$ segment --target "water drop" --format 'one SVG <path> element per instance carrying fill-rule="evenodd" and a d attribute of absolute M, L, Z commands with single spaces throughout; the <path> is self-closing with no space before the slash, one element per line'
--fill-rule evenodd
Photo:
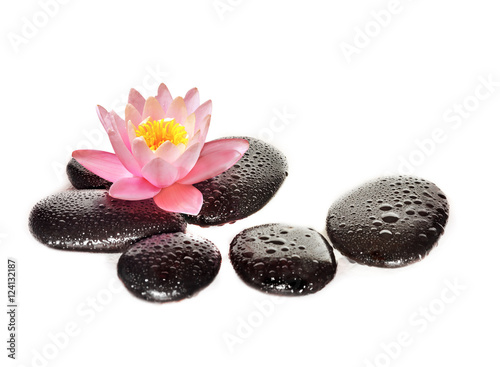
<path fill-rule="evenodd" d="M 400 218 L 399 217 L 396 213 L 392 212 L 388 212 L 390 213 L 385 213 L 381 216 L 383 221 L 387 223 L 393 223 L 397 222 Z"/>

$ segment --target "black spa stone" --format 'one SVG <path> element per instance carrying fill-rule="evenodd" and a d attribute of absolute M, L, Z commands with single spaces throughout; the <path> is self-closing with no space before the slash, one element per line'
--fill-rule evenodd
<path fill-rule="evenodd" d="M 239 233 L 232 241 L 230 247 L 230 260 L 236 272 L 245 283 L 259 290 L 270 293 L 286 295 L 304 295 L 317 292 L 327 285 L 334 277 L 337 265 L 332 247 L 324 237 L 313 229 L 302 227 L 294 227 L 283 224 L 266 224 L 247 229 Z"/>
<path fill-rule="evenodd" d="M 280 151 L 271 145 L 257 139 L 249 137 L 228 137 L 246 139 L 250 143 L 249 148 L 240 160 L 232 167 L 218 176 L 193 185 L 203 193 L 204 201 L 200 214 L 193 216 L 185 216 L 188 223 L 195 224 L 204 227 L 234 222 L 247 217 L 264 207 L 276 193 L 286 178 L 288 168 L 286 158 Z"/>
<path fill-rule="evenodd" d="M 29 224 L 30 231 L 36 239 L 44 244 L 57 249 L 96 252 L 122 252 L 130 245 L 142 238 L 160 233 L 185 231 L 186 223 L 181 215 L 166 212 L 157 207 L 153 200 L 133 201 L 125 201 L 111 198 L 105 190 L 70 190 L 47 197 L 36 204 L 30 213 Z"/>
<path fill-rule="evenodd" d="M 435 184 L 420 178 L 401 176 L 383 177 L 367 183 L 354 190 L 331 206 L 328 213 L 327 224 L 327 232 L 333 246 L 348 258 L 358 263 L 373 266 L 391 268 L 404 266 L 415 262 L 425 257 L 436 244 L 443 231 L 447 221 L 449 212 L 448 203 L 445 195 Z"/>
<path fill-rule="evenodd" d="M 138 242 L 121 255 L 118 264 L 118 275 L 130 292 L 136 296 L 148 301 L 161 302 L 175 301 L 191 297 L 211 283 L 219 272 L 221 261 L 221 255 L 218 249 L 208 240 L 188 234 L 180 233 L 170 233 L 149 237 Z"/>
<path fill-rule="evenodd" d="M 108 189 L 112 183 L 96 175 L 87 169 L 79 163 L 73 158 L 67 163 L 66 172 L 69 180 L 73 186 L 77 189 Z"/>

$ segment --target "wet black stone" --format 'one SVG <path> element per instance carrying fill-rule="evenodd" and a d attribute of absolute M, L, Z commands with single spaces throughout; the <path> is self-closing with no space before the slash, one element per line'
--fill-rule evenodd
<path fill-rule="evenodd" d="M 73 158 L 67 163 L 66 172 L 69 180 L 74 187 L 78 189 L 108 189 L 112 183 L 96 175 L 87 169 L 79 163 Z"/>
<path fill-rule="evenodd" d="M 196 216 L 185 216 L 188 223 L 195 224 L 204 227 L 229 223 L 245 218 L 263 208 L 274 196 L 286 178 L 288 168 L 285 156 L 273 146 L 255 138 L 247 137 L 228 137 L 232 138 L 240 138 L 248 140 L 250 144 L 248 151 L 244 154 L 240 161 L 228 170 L 213 178 L 193 185 L 203 193 L 204 203 L 200 213 Z"/>
<path fill-rule="evenodd" d="M 407 265 L 415 262 L 426 256 L 435 245 L 443 232 L 448 218 L 449 210 L 446 197 L 435 184 L 419 178 L 402 176 L 383 177 L 367 183 L 356 189 L 330 207 L 327 220 L 327 233 L 334 247 L 347 257 L 359 263 L 372 266 L 393 268 Z"/>
<path fill-rule="evenodd" d="M 138 297 L 149 301 L 160 302 L 176 301 L 192 296 L 210 284 L 219 272 L 221 261 L 221 255 L 218 249 L 208 240 L 188 234 L 180 233 L 170 233 L 149 237 L 138 242 L 121 255 L 118 264 L 118 275 L 130 292 Z"/>
<path fill-rule="evenodd" d="M 266 224 L 247 229 L 239 233 L 232 241 L 230 247 L 230 260 L 236 272 L 245 283 L 259 290 L 270 293 L 288 295 L 303 295 L 317 292 L 332 280 L 335 274 L 337 265 L 332 247 L 324 237 L 313 229 L 302 227 L 294 227 L 282 224 Z"/>
<path fill-rule="evenodd" d="M 35 205 L 30 214 L 29 223 L 30 230 L 34 237 L 44 244 L 57 249 L 97 252 L 121 252 L 136 241 L 145 237 L 161 233 L 172 232 L 184 232 L 187 224 L 181 215 L 166 212 L 157 207 L 153 200 L 133 201 L 125 201 L 111 198 L 105 190 L 71 190 L 56 194 L 44 199 Z"/>

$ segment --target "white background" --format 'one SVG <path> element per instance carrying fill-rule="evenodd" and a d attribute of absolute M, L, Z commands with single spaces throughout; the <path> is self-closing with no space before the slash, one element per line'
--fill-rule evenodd
<path fill-rule="evenodd" d="M 499 298 L 498 293 L 498 177 L 500 98 L 499 2 L 491 0 L 460 1 L 402 0 L 383 27 L 376 25 L 373 14 L 393 10 L 388 1 L 218 1 L 227 8 L 216 10 L 213 1 L 68 1 L 44 16 L 39 1 L 2 2 L 0 17 L 2 32 L 0 67 L 2 207 L 0 227 L 1 252 L 0 277 L 1 365 L 24 366 L 177 366 L 188 365 L 297 366 L 321 364 L 327 366 L 441 366 L 498 365 Z M 222 269 L 212 285 L 193 298 L 173 304 L 151 304 L 132 297 L 116 279 L 116 255 L 61 252 L 44 247 L 29 234 L 27 222 L 30 208 L 39 200 L 69 185 L 62 169 L 75 148 L 110 149 L 94 110 L 96 104 L 119 109 L 131 86 L 155 95 L 155 85 L 163 80 L 174 95 L 183 95 L 189 88 L 198 87 L 203 100 L 212 99 L 214 104 L 210 139 L 231 135 L 261 136 L 281 149 L 289 159 L 289 176 L 273 201 L 258 213 L 235 224 L 207 230 L 189 226 L 189 231 L 211 239 L 223 253 Z M 309 226 L 323 232 L 328 206 L 347 191 L 378 175 L 410 173 L 435 182 L 450 198 L 451 218 L 438 247 L 420 263 L 394 271 L 350 265 L 338 255 L 338 276 L 320 293 L 298 299 L 269 296 L 243 285 L 234 272 L 227 257 L 230 240 L 244 228 L 273 221 Z M 6 257 L 18 260 L 18 358 L 14 363 L 6 358 Z M 286 126 L 276 119 L 276 110 L 294 115 Z M 467 117 L 458 118 L 453 108 L 468 102 Z M 481 85 L 480 78 L 496 82 L 490 94 Z M 341 47 L 354 47 L 359 46 L 349 62 Z M 76 336 L 62 337 L 66 327 L 76 329 Z M 455 295 L 448 289 L 450 282 L 461 285 Z M 407 335 L 407 342 L 397 347 L 400 334 Z M 368 28 L 368 41 L 358 34 Z M 50 338 L 59 336 L 59 348 Z M 98 312 L 90 306 L 95 298 Z"/>

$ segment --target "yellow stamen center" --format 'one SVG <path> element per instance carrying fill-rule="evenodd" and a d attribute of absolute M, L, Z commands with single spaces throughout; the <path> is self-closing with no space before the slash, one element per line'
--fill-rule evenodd
<path fill-rule="evenodd" d="M 184 127 L 175 121 L 175 119 L 169 121 L 161 120 L 148 121 L 140 124 L 135 132 L 137 137 L 144 137 L 145 140 L 149 148 L 154 151 L 159 148 L 160 145 L 167 141 L 169 141 L 176 145 L 181 144 L 181 143 L 187 145 L 188 142 L 187 133 Z"/>

